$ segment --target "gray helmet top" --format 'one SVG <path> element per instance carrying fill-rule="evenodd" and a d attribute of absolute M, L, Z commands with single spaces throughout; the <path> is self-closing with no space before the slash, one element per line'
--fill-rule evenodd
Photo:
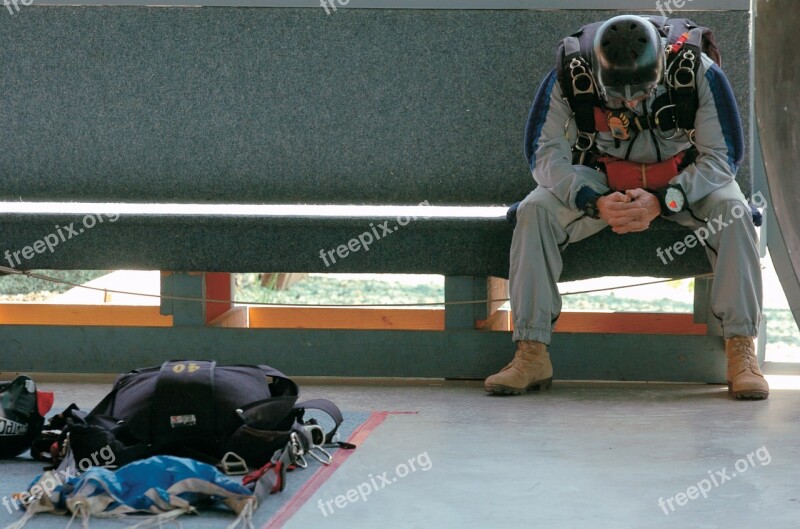
<path fill-rule="evenodd" d="M 593 69 L 602 97 L 607 100 L 630 100 L 649 95 L 661 82 L 665 67 L 665 57 L 660 35 L 654 25 L 642 17 L 631 15 L 625 15 L 612 18 L 601 25 L 596 34 L 593 45 Z"/>

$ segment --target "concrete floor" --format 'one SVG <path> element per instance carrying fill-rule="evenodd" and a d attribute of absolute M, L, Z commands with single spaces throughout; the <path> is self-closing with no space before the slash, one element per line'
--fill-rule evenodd
<path fill-rule="evenodd" d="M 327 397 L 347 411 L 401 411 L 417 413 L 390 415 L 287 523 L 285 529 L 334 528 L 483 528 L 520 527 L 589 528 L 797 528 L 800 524 L 800 390 L 775 390 L 766 402 L 739 402 L 728 399 L 725 387 L 697 385 L 578 383 L 556 382 L 552 390 L 519 397 L 490 397 L 475 382 L 409 381 L 404 383 L 327 385 L 316 381 L 301 384 L 304 398 Z M 60 406 L 73 401 L 87 409 L 105 394 L 109 385 L 42 382 L 40 387 L 56 390 Z"/>

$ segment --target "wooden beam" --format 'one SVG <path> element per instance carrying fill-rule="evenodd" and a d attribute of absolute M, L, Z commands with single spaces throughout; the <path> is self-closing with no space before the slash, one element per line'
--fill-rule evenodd
<path fill-rule="evenodd" d="M 234 286 L 233 274 L 224 272 L 204 272 L 205 284 L 205 298 L 212 300 L 225 300 L 225 303 L 211 302 L 206 302 L 205 313 L 206 323 L 209 324 L 233 308 Z"/>
<path fill-rule="evenodd" d="M 266 307 L 235 307 L 208 324 L 213 327 L 276 329 L 309 329 L 424 330 L 431 331 L 444 330 L 444 311 L 440 309 L 394 309 Z M 173 325 L 172 316 L 160 316 L 158 306 L 73 305 L 29 303 L 2 303 L 0 307 L 0 325 L 37 325 L 151 327 L 169 327 Z M 564 312 L 555 326 L 556 333 L 580 333 L 678 335 L 703 335 L 707 333 L 706 325 L 693 323 L 693 314 L 651 313 Z M 478 322 L 477 329 L 507 332 L 513 328 L 510 311 L 498 310 L 489 319 Z"/>
<path fill-rule="evenodd" d="M 506 300 L 509 296 L 509 281 L 506 279 L 495 277 L 487 277 L 487 291 L 489 302 L 487 308 L 488 315 L 490 315 L 498 311 L 507 301 L 493 301 L 496 300 Z"/>
<path fill-rule="evenodd" d="M 580 312 L 563 312 L 560 317 L 555 327 L 555 333 L 582 333 L 676 335 L 704 335 L 708 332 L 706 325 L 695 323 L 693 314 L 659 313 L 628 313 Z"/>
<path fill-rule="evenodd" d="M 509 331 L 513 330 L 513 324 L 511 316 L 511 311 L 507 310 L 496 310 L 485 320 L 477 320 L 475 327 L 478 330 L 493 331 Z"/>
<path fill-rule="evenodd" d="M 425 330 L 444 330 L 444 310 L 440 309 L 325 308 L 271 307 L 249 307 L 249 320 L 251 328 L 272 329 L 360 329 Z"/>
<path fill-rule="evenodd" d="M 0 308 L 0 325 L 53 325 L 76 326 L 112 326 L 129 327 L 133 326 L 150 327 L 171 327 L 173 323 L 173 317 L 160 315 L 158 306 L 91 305 L 72 305 L 29 303 L 1 303 Z"/>
<path fill-rule="evenodd" d="M 209 327 L 234 328 L 245 328 L 249 327 L 249 314 L 248 307 L 241 306 L 237 306 L 219 316 L 208 324 Z"/>
<path fill-rule="evenodd" d="M 486 320 L 477 320 L 475 328 L 481 330 L 506 331 L 512 330 L 513 326 L 510 310 L 500 310 L 506 301 L 494 301 L 496 300 L 504 300 L 509 297 L 509 285 L 508 280 L 496 277 L 488 277 L 487 282 L 487 312 L 488 316 Z"/>

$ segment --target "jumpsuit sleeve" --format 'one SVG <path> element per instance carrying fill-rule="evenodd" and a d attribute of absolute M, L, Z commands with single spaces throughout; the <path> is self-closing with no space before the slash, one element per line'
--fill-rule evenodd
<path fill-rule="evenodd" d="M 698 152 L 697 160 L 669 183 L 681 186 L 686 195 L 689 206 L 703 199 L 711 193 L 735 180 L 735 176 L 742 159 L 736 159 L 737 142 L 741 142 L 743 137 L 741 121 L 738 108 L 728 81 L 721 69 L 703 54 L 703 62 L 697 77 L 699 107 L 695 121 L 695 133 L 694 142 Z M 743 144 L 739 150 L 743 153 Z"/>
<path fill-rule="evenodd" d="M 558 197 L 564 204 L 573 209 L 582 209 L 588 199 L 606 193 L 608 188 L 587 173 L 596 171 L 587 167 L 572 165 L 572 146 L 577 139 L 577 127 L 568 103 L 564 100 L 558 82 L 552 82 L 548 108 L 539 134 L 534 141 L 534 154 L 531 160 L 531 168 L 533 177 L 537 184 L 546 188 Z M 569 121 L 569 127 L 565 126 Z"/>

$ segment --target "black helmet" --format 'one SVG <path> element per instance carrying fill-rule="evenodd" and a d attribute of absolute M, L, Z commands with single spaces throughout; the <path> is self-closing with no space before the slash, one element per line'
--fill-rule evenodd
<path fill-rule="evenodd" d="M 42 415 L 48 411 L 52 401 L 52 393 L 37 393 L 34 381 L 26 376 L 20 376 L 10 382 L 0 382 L 0 458 L 6 458 L 15 457 L 31 447 L 32 440 L 42 431 L 44 420 Z"/>
<path fill-rule="evenodd" d="M 651 95 L 662 79 L 665 67 L 665 58 L 660 34 L 653 24 L 641 17 L 632 15 L 624 15 L 612 18 L 601 25 L 595 36 L 593 47 L 593 68 L 600 92 L 604 99 L 619 101 L 639 99 Z"/>

